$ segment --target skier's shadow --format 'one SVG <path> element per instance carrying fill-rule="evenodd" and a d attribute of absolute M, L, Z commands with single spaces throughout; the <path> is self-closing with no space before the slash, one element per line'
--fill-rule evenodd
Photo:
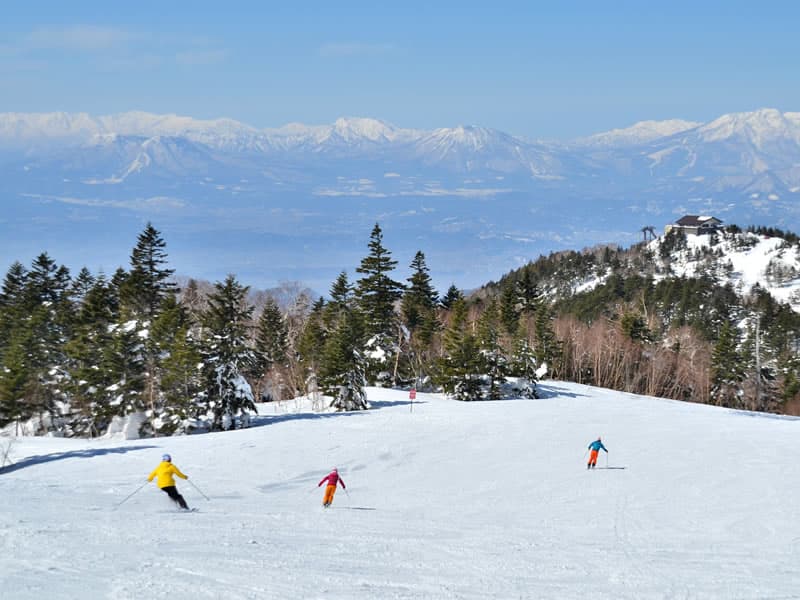
<path fill-rule="evenodd" d="M 369 511 L 373 511 L 377 510 L 377 509 L 373 507 L 368 507 L 342 506 L 336 507 L 332 506 L 328 508 L 331 508 L 339 510 L 348 510 Z"/>
<path fill-rule="evenodd" d="M 10 465 L 0 468 L 0 474 L 8 473 L 32 466 L 49 462 L 74 458 L 87 458 L 109 454 L 122 454 L 133 451 L 156 448 L 159 447 L 152 445 L 138 445 L 134 446 L 123 446 L 111 448 L 101 448 L 60 452 L 42 455 L 35 455 L 27 457 Z"/>

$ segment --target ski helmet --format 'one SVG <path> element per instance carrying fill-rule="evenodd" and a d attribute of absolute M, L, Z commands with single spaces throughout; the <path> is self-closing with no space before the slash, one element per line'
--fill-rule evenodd
<path fill-rule="evenodd" d="M 162 461 L 171 462 L 171 456 L 168 454 L 164 454 L 162 457 Z"/>

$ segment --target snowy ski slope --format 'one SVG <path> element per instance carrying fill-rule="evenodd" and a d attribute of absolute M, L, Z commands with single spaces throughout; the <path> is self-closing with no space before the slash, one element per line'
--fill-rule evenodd
<path fill-rule="evenodd" d="M 256 427 L 241 431 L 173 438 L 134 440 L 20 439 L 10 448 L 14 465 L 0 473 L 0 594 L 6 599 L 230 599 L 539 598 L 580 599 L 717 598 L 756 599 L 800 598 L 799 420 L 630 395 L 568 383 L 542 382 L 543 400 L 461 403 L 419 392 L 412 411 L 405 392 L 369 388 L 373 411 L 344 414 L 293 411 L 301 404 L 264 405 Z M 182 479 L 177 485 L 197 513 L 177 513 L 152 482 L 116 509 L 116 505 L 144 482 L 165 451 L 211 501 Z M 332 509 L 323 510 L 317 482 L 337 465 L 350 493 L 338 490 Z M 599 434 L 610 451 L 598 465 L 625 468 L 585 470 L 585 448 Z"/>

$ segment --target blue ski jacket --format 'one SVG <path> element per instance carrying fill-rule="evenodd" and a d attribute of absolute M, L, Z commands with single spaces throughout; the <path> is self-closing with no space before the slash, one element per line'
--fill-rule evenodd
<path fill-rule="evenodd" d="M 601 449 L 607 452 L 609 451 L 604 447 L 604 446 L 600 440 L 596 440 L 587 447 L 591 450 L 598 451 Z"/>

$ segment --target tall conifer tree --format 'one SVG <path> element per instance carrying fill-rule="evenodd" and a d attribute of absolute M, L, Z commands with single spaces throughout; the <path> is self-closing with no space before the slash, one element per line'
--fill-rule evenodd
<path fill-rule="evenodd" d="M 165 267 L 167 261 L 166 244 L 161 235 L 149 222 L 139 236 L 131 255 L 131 269 L 121 289 L 121 295 L 124 306 L 134 315 L 146 320 L 152 319 L 158 312 L 161 304 L 165 298 L 177 291 L 175 284 L 169 281 L 175 271 Z"/>
<path fill-rule="evenodd" d="M 394 305 L 397 300 L 401 297 L 403 286 L 389 277 L 398 262 L 391 258 L 391 254 L 383 245 L 383 233 L 377 222 L 372 231 L 369 244 L 370 254 L 363 259 L 356 271 L 363 276 L 357 283 L 356 292 L 360 310 L 364 315 L 367 337 L 383 335 L 390 338 L 394 336 L 396 323 Z"/>
<path fill-rule="evenodd" d="M 499 312 L 495 301 L 491 301 L 486 307 L 478 322 L 478 339 L 481 359 L 480 363 L 483 372 L 489 381 L 489 388 L 487 394 L 489 399 L 495 400 L 501 397 L 501 385 L 506 382 L 506 376 L 508 372 L 508 362 L 500 343 L 500 334 L 499 330 L 500 324 Z"/>
<path fill-rule="evenodd" d="M 286 321 L 276 301 L 272 296 L 268 296 L 260 315 L 256 332 L 255 347 L 255 366 L 254 371 L 260 387 L 262 380 L 277 367 L 285 365 L 289 348 L 288 331 Z M 280 383 L 275 371 L 272 378 L 274 384 Z"/>
<path fill-rule="evenodd" d="M 227 429 L 248 426 L 250 414 L 256 411 L 251 387 L 243 375 L 252 369 L 254 354 L 248 342 L 248 333 L 254 308 L 248 304 L 246 299 L 249 288 L 240 284 L 231 274 L 223 282 L 216 282 L 214 292 L 208 297 L 208 306 L 203 319 L 205 328 L 204 351 L 204 366 L 208 388 L 206 402 L 208 412 L 211 417 L 213 429 Z"/>
<path fill-rule="evenodd" d="M 112 403 L 119 396 L 114 385 L 118 381 L 114 366 L 112 341 L 113 331 L 117 317 L 114 293 L 103 275 L 96 278 L 91 288 L 86 292 L 78 309 L 72 335 L 66 346 L 68 361 L 72 415 L 70 416 L 69 433 L 73 434 L 94 436 L 103 434 L 116 411 Z"/>
<path fill-rule="evenodd" d="M 728 320 L 722 324 L 717 341 L 713 349 L 711 362 L 712 378 L 711 398 L 715 404 L 732 407 L 738 407 L 741 399 L 741 383 L 745 377 L 744 369 L 741 363 L 741 356 L 738 349 L 739 336 L 737 330 Z"/>
<path fill-rule="evenodd" d="M 467 315 L 467 306 L 464 299 L 456 299 L 452 306 L 449 323 L 444 332 L 443 347 L 443 355 L 439 362 L 439 369 L 437 375 L 437 380 L 447 394 L 455 399 L 468 401 L 481 399 L 480 368 L 479 351 L 476 337 L 470 330 Z"/>

